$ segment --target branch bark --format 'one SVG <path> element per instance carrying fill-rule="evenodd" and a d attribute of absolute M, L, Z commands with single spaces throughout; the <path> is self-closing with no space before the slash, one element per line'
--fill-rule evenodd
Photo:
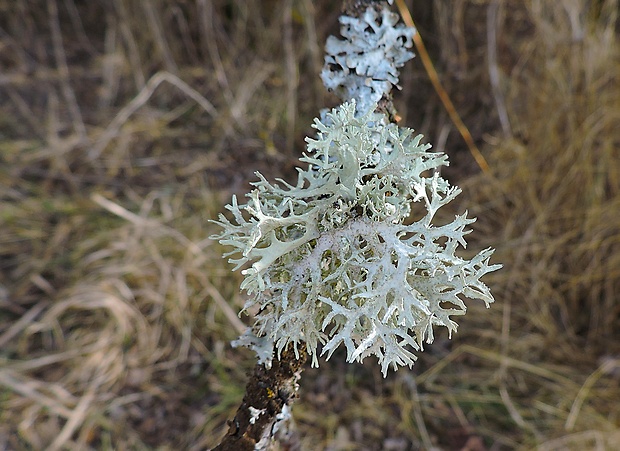
<path fill-rule="evenodd" d="M 291 343 L 278 360 L 274 358 L 271 368 L 267 369 L 264 364 L 257 364 L 251 377 L 247 384 L 244 398 L 234 418 L 228 422 L 229 428 L 221 443 L 212 451 L 243 451 L 268 450 L 275 439 L 280 439 L 281 449 L 287 449 L 293 451 L 296 447 L 290 433 L 286 433 L 290 419 L 290 407 L 298 396 L 298 381 L 307 358 L 305 346 L 298 347 L 298 357 Z M 288 446 L 284 442 L 289 441 Z"/>

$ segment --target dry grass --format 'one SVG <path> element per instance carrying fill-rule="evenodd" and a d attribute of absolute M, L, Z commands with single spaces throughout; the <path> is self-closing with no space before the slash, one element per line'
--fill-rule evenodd
<path fill-rule="evenodd" d="M 313 116 L 334 99 L 325 94 L 318 78 L 324 38 L 336 29 L 338 3 L 305 0 L 148 2 L 0 1 L 0 282 L 0 449 L 204 449 L 216 443 L 242 395 L 247 370 L 254 365 L 251 353 L 228 346 L 242 325 L 234 314 L 243 303 L 238 279 L 220 259 L 221 249 L 207 238 L 213 230 L 207 220 L 220 211 L 232 192 L 244 192 L 256 169 L 270 177 L 290 175 Z M 530 0 L 525 3 L 440 0 L 431 6 L 419 1 L 412 10 L 451 96 L 492 168 L 490 174 L 479 174 L 433 93 L 418 61 L 403 75 L 403 95 L 397 100 L 405 123 L 423 130 L 439 150 L 445 148 L 453 161 L 447 175 L 463 187 L 462 206 L 479 217 L 470 245 L 473 250 L 493 245 L 506 269 L 488 276 L 498 301 L 489 311 L 473 304 L 452 342 L 441 334 L 411 372 L 402 370 L 384 380 L 375 365 L 347 365 L 338 356 L 305 373 L 295 415 L 308 449 L 461 449 L 610 449 L 620 441 L 620 301 L 620 118 L 618 4 L 616 0 L 556 2 Z"/>

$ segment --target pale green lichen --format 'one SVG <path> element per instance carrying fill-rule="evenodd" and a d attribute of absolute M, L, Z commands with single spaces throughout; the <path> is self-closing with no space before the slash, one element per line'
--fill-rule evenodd
<path fill-rule="evenodd" d="M 398 24 L 398 15 L 390 11 L 387 5 L 378 10 L 370 6 L 360 17 L 340 16 L 342 40 L 331 35 L 327 40 L 325 48 L 326 55 L 321 77 L 327 89 L 334 92 L 344 101 L 356 100 L 358 115 L 370 111 L 370 107 L 391 91 L 392 87 L 398 87 L 399 68 L 403 66 L 405 62 L 414 57 L 413 53 L 407 50 L 413 46 L 412 38 L 416 29 Z"/>
<path fill-rule="evenodd" d="M 332 110 L 323 122 L 315 120 L 317 139 L 307 138 L 308 153 L 300 160 L 308 165 L 307 169 L 300 169 L 296 186 L 280 180 L 272 184 L 259 174 L 246 204 L 239 205 L 235 197 L 227 208 L 232 214 L 232 221 L 220 214 L 218 223 L 224 230 L 213 238 L 234 248 L 227 254 L 237 270 L 251 262 L 251 267 L 242 270 L 245 278 L 241 286 L 250 296 L 244 309 L 257 308 L 254 326 L 239 342 L 257 350 L 262 362 L 269 363 L 274 349 L 279 353 L 290 343 L 305 343 L 315 366 L 319 345 L 328 359 L 339 345 L 344 344 L 349 362 L 360 361 L 369 355 L 377 355 L 384 375 L 390 366 L 412 365 L 416 358 L 414 353 L 433 341 L 433 326 L 440 325 L 453 332 L 458 325 L 450 318 L 466 313 L 465 299 L 480 299 L 488 305 L 494 300 L 488 288 L 480 279 L 484 274 L 498 269 L 501 265 L 488 265 L 492 250 L 483 250 L 469 261 L 454 254 L 458 246 L 465 246 L 466 226 L 475 221 L 462 214 L 449 224 L 434 226 L 432 222 L 438 209 L 455 198 L 460 191 L 432 171 L 447 162 L 445 155 L 429 152 L 430 145 L 421 143 L 421 135 L 413 136 L 413 130 L 386 123 L 385 116 L 370 111 L 356 118 L 355 102 L 350 102 Z M 418 219 L 410 224 L 405 223 L 412 213 Z"/>

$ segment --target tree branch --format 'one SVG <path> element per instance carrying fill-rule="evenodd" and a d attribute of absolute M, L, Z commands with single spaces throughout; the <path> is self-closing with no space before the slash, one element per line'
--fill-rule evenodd
<path fill-rule="evenodd" d="M 257 364 L 247 385 L 243 401 L 234 418 L 228 422 L 229 428 L 221 443 L 212 451 L 244 451 L 267 450 L 274 440 L 279 437 L 287 438 L 287 423 L 290 419 L 290 407 L 297 397 L 298 383 L 304 365 L 307 359 L 305 345 L 299 347 L 297 356 L 292 343 L 282 353 L 279 360 L 273 359 L 271 368 L 267 369 L 264 364 Z M 294 448 L 289 437 L 289 450 Z"/>

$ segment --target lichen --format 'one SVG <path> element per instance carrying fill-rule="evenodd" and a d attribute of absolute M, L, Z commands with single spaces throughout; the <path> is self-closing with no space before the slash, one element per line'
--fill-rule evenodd
<path fill-rule="evenodd" d="M 463 214 L 447 224 L 439 226 L 432 224 L 437 210 L 455 198 L 461 190 L 451 186 L 434 170 L 448 162 L 444 154 L 429 152 L 430 145 L 421 143 L 421 135 L 413 136 L 413 130 L 387 123 L 385 116 L 374 112 L 373 105 L 362 116 L 356 115 L 355 102 L 348 102 L 332 110 L 323 121 L 315 120 L 316 139 L 307 138 L 307 152 L 300 160 L 308 165 L 305 169 L 299 168 L 296 186 L 281 180 L 271 184 L 261 174 L 248 196 L 248 203 L 239 205 L 235 196 L 227 208 L 232 214 L 231 221 L 221 214 L 217 222 L 224 231 L 213 237 L 234 249 L 227 254 L 237 270 L 250 264 L 243 272 L 245 277 L 241 286 L 250 296 L 244 308 L 257 310 L 252 332 L 240 342 L 256 348 L 266 361 L 266 349 L 275 348 L 278 354 L 291 342 L 296 347 L 304 343 L 316 367 L 319 350 L 329 358 L 341 344 L 347 349 L 347 361 L 361 361 L 370 354 L 377 357 L 385 375 L 390 367 L 411 366 L 424 345 L 433 341 L 433 326 L 445 326 L 452 333 L 458 326 L 450 317 L 466 313 L 465 299 L 480 299 L 488 305 L 494 300 L 488 288 L 479 278 L 501 266 L 488 264 L 493 250 L 485 249 L 469 260 L 455 255 L 459 246 L 465 247 L 466 226 L 475 221 Z M 419 219 L 408 223 L 410 215 Z"/>
<path fill-rule="evenodd" d="M 399 69 L 415 55 L 406 49 L 412 48 L 412 39 L 415 29 L 396 24 L 399 17 L 384 6 L 380 11 L 369 7 L 361 17 L 340 16 L 342 40 L 331 35 L 327 40 L 325 62 L 321 77 L 327 89 L 335 92 L 343 101 L 356 100 L 358 112 L 361 115 L 365 113 L 395 86 L 398 87 Z"/>

